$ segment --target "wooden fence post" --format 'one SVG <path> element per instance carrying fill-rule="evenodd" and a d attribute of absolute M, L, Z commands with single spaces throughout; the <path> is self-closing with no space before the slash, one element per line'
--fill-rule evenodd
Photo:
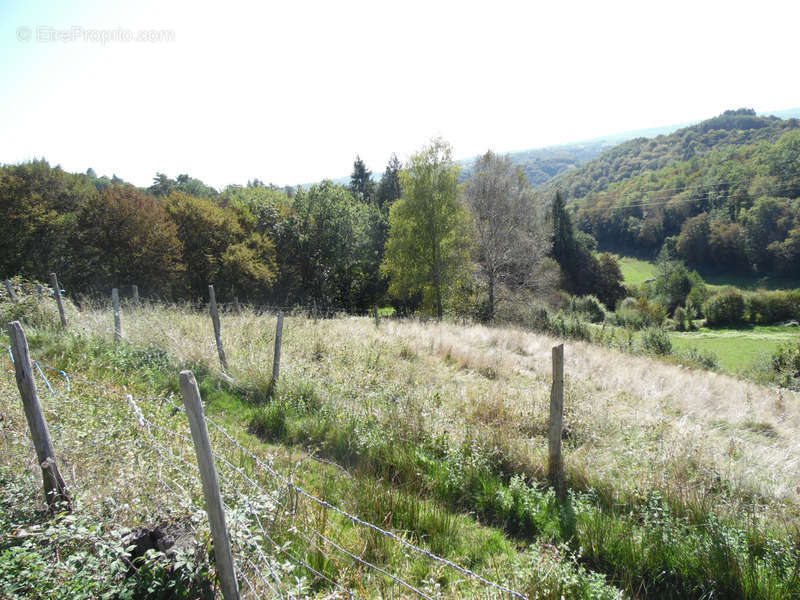
<path fill-rule="evenodd" d="M 191 371 L 181 371 L 179 378 L 180 386 L 196 452 L 208 517 L 212 536 L 217 572 L 221 583 L 224 600 L 239 600 L 239 592 L 220 491 L 200 394 L 194 375 Z"/>
<path fill-rule="evenodd" d="M 44 290 L 42 285 L 41 284 L 37 284 L 36 288 L 38 297 L 41 298 L 42 294 L 43 295 Z"/>
<path fill-rule="evenodd" d="M 314 324 L 316 324 L 318 319 L 317 303 L 315 298 L 314 300 L 313 298 L 313 316 Z"/>
<path fill-rule="evenodd" d="M 122 332 L 120 308 L 118 288 L 112 288 L 112 300 L 114 323 L 114 341 L 117 343 L 121 341 L 122 337 Z"/>
<path fill-rule="evenodd" d="M 238 296 L 234 296 L 234 310 L 237 315 L 241 315 L 241 310 L 239 301 Z"/>
<path fill-rule="evenodd" d="M 10 280 L 6 278 L 5 282 L 5 286 L 8 293 L 9 297 L 12 302 L 17 302 L 17 298 L 12 284 Z"/>
<path fill-rule="evenodd" d="M 8 324 L 8 330 L 12 348 L 17 384 L 21 396 L 28 425 L 42 472 L 45 497 L 51 512 L 65 509 L 71 512 L 71 501 L 64 481 L 59 472 L 48 427 L 42 411 L 34 379 L 28 345 L 23 329 L 17 320 Z"/>
<path fill-rule="evenodd" d="M 564 498 L 566 494 L 564 470 L 561 441 L 563 429 L 563 403 L 564 381 L 564 346 L 561 344 L 552 348 L 552 385 L 550 403 L 549 441 L 549 457 L 548 474 L 559 498 Z"/>
<path fill-rule="evenodd" d="M 210 314 L 211 314 L 214 330 L 216 344 L 221 365 L 224 370 L 228 370 L 228 365 L 223 346 L 221 335 L 220 320 L 213 285 L 209 285 Z"/>
<path fill-rule="evenodd" d="M 63 305 L 60 288 L 56 273 L 51 273 L 50 276 L 51 284 L 53 288 L 55 298 L 59 312 L 62 327 L 67 328 L 67 322 Z"/>
<path fill-rule="evenodd" d="M 282 311 L 280 311 L 277 317 L 273 364 L 272 383 L 273 389 L 277 382 L 279 377 L 281 352 L 282 334 L 284 315 Z"/>
<path fill-rule="evenodd" d="M 140 301 L 139 294 L 138 286 L 134 284 L 133 286 L 132 284 L 132 291 L 133 305 L 135 308 L 139 308 Z"/>
<path fill-rule="evenodd" d="M 380 320 L 377 303 L 375 304 L 373 308 L 374 317 L 376 326 L 376 328 L 379 328 L 380 324 Z"/>

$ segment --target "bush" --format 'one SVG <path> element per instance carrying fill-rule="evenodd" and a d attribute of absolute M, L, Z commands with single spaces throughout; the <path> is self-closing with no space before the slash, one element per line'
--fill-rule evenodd
<path fill-rule="evenodd" d="M 569 302 L 567 309 L 569 313 L 579 316 L 585 316 L 586 320 L 596 324 L 605 320 L 606 313 L 601 303 L 598 298 L 592 295 L 578 297 L 572 297 Z"/>
<path fill-rule="evenodd" d="M 759 290 L 745 296 L 745 307 L 746 317 L 749 322 L 759 324 L 770 324 L 793 319 L 800 319 L 800 290 Z"/>
<path fill-rule="evenodd" d="M 41 297 L 36 289 L 37 284 L 15 276 L 11 281 L 17 296 L 17 302 L 12 302 L 8 296 L 4 286 L 0 286 L 0 321 L 4 324 L 17 320 L 32 327 L 45 328 L 57 325 L 60 321 L 54 303 L 48 299 L 52 296 L 52 289 L 43 285 Z"/>
<path fill-rule="evenodd" d="M 707 350 L 701 350 L 693 346 L 678 353 L 678 357 L 682 362 L 686 363 L 710 370 L 714 370 L 719 368 L 719 360 L 717 355 L 713 351 Z"/>
<path fill-rule="evenodd" d="M 575 339 L 586 341 L 591 341 L 591 332 L 588 327 L 587 324 L 574 316 L 569 316 L 565 317 L 561 312 L 549 321 L 547 332 L 555 337 Z"/>
<path fill-rule="evenodd" d="M 800 343 L 794 343 L 781 348 L 771 357 L 771 369 L 774 375 L 777 379 L 777 383 L 785 387 L 797 388 L 800 383 Z"/>
<path fill-rule="evenodd" d="M 718 294 L 709 298 L 704 307 L 704 312 L 706 315 L 706 324 L 709 326 L 738 325 L 745 322 L 744 316 L 745 306 L 744 298 L 740 292 L 734 288 L 727 288 Z"/>
<path fill-rule="evenodd" d="M 642 344 L 644 351 L 660 355 L 667 355 L 671 353 L 672 349 L 671 341 L 667 332 L 659 328 L 649 328 L 642 332 Z"/>
<path fill-rule="evenodd" d="M 687 328 L 687 312 L 685 308 L 679 306 L 675 310 L 673 315 L 675 322 L 675 326 L 678 331 L 685 331 Z"/>

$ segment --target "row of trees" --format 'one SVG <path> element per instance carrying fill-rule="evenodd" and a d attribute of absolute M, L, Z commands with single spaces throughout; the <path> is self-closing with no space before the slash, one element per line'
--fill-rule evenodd
<path fill-rule="evenodd" d="M 0 167 L 0 269 L 8 275 L 19 273 L 42 280 L 55 269 L 68 289 L 76 292 L 101 291 L 136 283 L 144 293 L 181 298 L 204 297 L 207 284 L 213 281 L 220 297 L 286 305 L 307 305 L 363 312 L 377 302 L 391 301 L 402 312 L 421 308 L 440 317 L 447 311 L 492 320 L 504 306 L 538 297 L 553 299 L 559 284 L 576 293 L 596 293 L 612 307 L 621 288 L 619 271 L 611 257 L 596 259 L 586 236 L 576 232 L 560 198 L 551 211 L 536 202 L 528 180 L 509 158 L 488 153 L 478 160 L 465 184 L 461 184 L 450 146 L 438 138 L 410 158 L 404 169 L 395 155 L 377 184 L 360 158 L 356 159 L 349 187 L 326 182 L 295 190 L 265 185 L 257 180 L 219 192 L 186 174 L 174 180 L 159 173 L 148 190 L 88 174 L 69 174 L 42 161 Z M 603 272 L 611 285 L 603 292 Z"/>

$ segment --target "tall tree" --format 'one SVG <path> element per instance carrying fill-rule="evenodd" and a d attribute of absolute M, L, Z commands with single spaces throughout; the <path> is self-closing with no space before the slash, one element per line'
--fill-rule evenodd
<path fill-rule="evenodd" d="M 464 189 L 464 197 L 471 210 L 477 233 L 476 240 L 480 273 L 488 294 L 486 317 L 491 322 L 494 318 L 496 305 L 504 292 L 522 288 L 555 283 L 555 277 L 542 277 L 548 273 L 552 273 L 552 269 L 541 269 L 547 258 L 549 240 L 540 220 L 535 218 L 536 212 L 531 199 L 531 188 L 521 168 L 514 166 L 509 156 L 499 157 L 489 151 L 476 162 L 473 172 Z"/>
<path fill-rule="evenodd" d="M 181 282 L 185 269 L 182 263 L 182 246 L 177 236 L 177 228 L 167 215 L 163 206 L 158 200 L 130 185 L 111 185 L 96 196 L 89 197 L 78 214 L 78 232 L 74 239 L 75 255 L 82 272 L 83 283 L 105 288 L 135 283 L 146 289 L 172 292 L 181 291 Z"/>
<path fill-rule="evenodd" d="M 361 158 L 357 155 L 353 165 L 353 171 L 351 175 L 350 190 L 355 198 L 367 203 L 371 202 L 375 194 L 375 183 L 372 179 L 372 172 L 367 169 Z"/>
<path fill-rule="evenodd" d="M 552 254 L 554 259 L 561 265 L 562 269 L 568 270 L 570 265 L 574 260 L 575 248 L 576 244 L 574 227 L 570 216 L 566 209 L 564 198 L 560 191 L 557 191 L 554 198 L 551 209 L 552 220 L 553 238 Z"/>
<path fill-rule="evenodd" d="M 204 297 L 209 283 L 217 284 L 220 296 L 239 294 L 252 298 L 262 295 L 271 285 L 275 277 L 275 246 L 268 237 L 255 230 L 257 224 L 253 215 L 233 208 L 224 208 L 208 199 L 194 197 L 174 190 L 164 203 L 165 210 L 177 228 L 177 235 L 183 246 L 183 261 L 186 266 L 190 293 L 195 297 Z"/>
<path fill-rule="evenodd" d="M 392 154 L 377 189 L 377 202 L 380 209 L 387 212 L 391 204 L 401 197 L 400 173 L 401 169 L 401 164 L 396 155 Z"/>
<path fill-rule="evenodd" d="M 400 174 L 404 196 L 392 205 L 389 218 L 390 228 L 382 270 L 389 276 L 389 293 L 398 298 L 406 298 L 412 295 L 421 294 L 424 305 L 442 319 L 445 299 L 453 285 L 465 271 L 469 263 L 469 249 L 472 225 L 468 210 L 459 197 L 457 183 L 458 167 L 453 164 L 451 146 L 441 139 L 436 139 L 412 156 L 406 169 Z"/>

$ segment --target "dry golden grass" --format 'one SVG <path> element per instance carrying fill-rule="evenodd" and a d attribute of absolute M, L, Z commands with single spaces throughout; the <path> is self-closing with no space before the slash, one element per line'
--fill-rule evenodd
<path fill-rule="evenodd" d="M 800 407 L 797 393 L 768 388 L 715 373 L 691 369 L 569 340 L 565 345 L 567 448 L 564 455 L 572 482 L 610 487 L 624 497 L 656 488 L 691 501 L 723 503 L 719 510 L 740 510 L 742 501 L 763 505 L 765 519 L 793 515 L 800 504 Z M 546 425 L 548 416 L 551 348 L 558 340 L 516 329 L 385 320 L 378 331 L 370 318 L 347 317 L 315 323 L 301 315 L 286 317 L 281 375 L 313 382 L 326 402 L 346 410 L 371 412 L 411 435 L 423 428 L 432 437 L 446 432 L 454 442 L 470 434 L 501 450 L 513 469 L 541 476 L 546 465 Z M 210 317 L 187 310 L 153 307 L 123 314 L 126 337 L 137 344 L 155 344 L 168 350 L 182 362 L 218 365 Z M 222 334 L 233 379 L 266 387 L 271 373 L 275 317 L 245 311 L 242 315 L 223 314 Z M 79 314 L 80 326 L 110 335 L 111 315 L 99 310 Z"/>

